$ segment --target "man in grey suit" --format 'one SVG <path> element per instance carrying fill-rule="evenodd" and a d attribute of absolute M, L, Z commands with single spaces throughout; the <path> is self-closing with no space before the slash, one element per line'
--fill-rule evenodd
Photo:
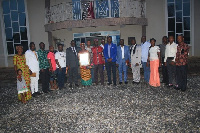
<path fill-rule="evenodd" d="M 69 74 L 69 80 L 70 86 L 68 87 L 72 88 L 72 84 L 74 83 L 77 88 L 79 86 L 78 81 L 78 70 L 79 66 L 78 53 L 80 50 L 80 48 L 77 48 L 75 44 L 75 42 L 73 39 L 71 42 L 71 47 L 67 48 L 66 51 L 66 67 L 68 68 Z"/>
<path fill-rule="evenodd" d="M 131 65 L 133 76 L 133 84 L 135 83 L 139 84 L 137 83 L 140 83 L 140 76 L 141 60 L 141 46 L 137 44 L 136 45 L 136 41 L 134 38 L 132 41 L 131 39 L 130 54 Z"/>

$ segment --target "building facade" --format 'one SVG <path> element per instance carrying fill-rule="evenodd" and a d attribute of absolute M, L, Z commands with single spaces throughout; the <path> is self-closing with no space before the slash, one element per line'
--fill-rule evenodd
<path fill-rule="evenodd" d="M 146 35 L 147 39 L 154 38 L 157 40 L 156 44 L 161 44 L 163 36 L 173 35 L 176 39 L 177 34 L 183 34 L 185 37 L 185 42 L 190 45 L 190 56 L 200 56 L 200 38 L 196 36 L 200 34 L 199 28 L 200 18 L 200 13 L 198 9 L 200 2 L 199 0 L 33 0 L 0 0 L 0 47 L 1 45 L 0 54 L 0 67 L 13 67 L 12 60 L 13 56 L 16 52 L 15 47 L 20 44 L 24 45 L 24 50 L 28 49 L 31 41 L 35 42 L 37 51 L 39 48 L 39 43 L 44 41 L 47 50 L 49 45 L 55 45 L 55 49 L 57 43 L 63 43 L 65 48 L 69 47 L 72 39 L 76 40 L 78 47 L 81 42 L 85 43 L 88 39 L 93 43 L 93 39 L 99 39 L 99 44 L 102 38 L 106 40 L 106 36 L 112 36 L 114 43 L 118 44 L 120 38 L 124 39 L 125 44 L 128 45 L 131 38 L 135 38 L 138 44 L 141 43 L 141 36 Z"/>

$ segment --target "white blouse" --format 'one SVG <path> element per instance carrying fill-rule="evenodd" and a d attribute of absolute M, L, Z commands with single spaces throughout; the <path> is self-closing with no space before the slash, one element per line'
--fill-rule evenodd
<path fill-rule="evenodd" d="M 160 52 L 160 48 L 157 46 L 153 46 L 155 47 L 151 47 L 149 50 L 150 57 L 150 61 L 156 60 L 159 59 L 158 54 L 156 53 Z"/>

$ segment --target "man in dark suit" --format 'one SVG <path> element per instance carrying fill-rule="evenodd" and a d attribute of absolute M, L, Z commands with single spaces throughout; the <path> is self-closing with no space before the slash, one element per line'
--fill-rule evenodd
<path fill-rule="evenodd" d="M 105 59 L 106 68 L 108 77 L 108 85 L 112 84 L 111 77 L 111 70 L 112 68 L 113 78 L 113 82 L 116 87 L 116 60 L 117 52 L 117 48 L 116 44 L 113 44 L 112 41 L 112 37 L 108 37 L 108 43 L 104 45 L 104 51 L 103 51 Z"/>
<path fill-rule="evenodd" d="M 74 83 L 77 88 L 79 86 L 78 81 L 78 65 L 79 67 L 78 53 L 80 50 L 80 48 L 77 48 L 75 44 L 75 42 L 73 39 L 71 42 L 71 47 L 67 48 L 66 51 L 66 67 L 68 68 L 69 74 L 69 80 L 70 86 L 68 87 L 72 88 L 72 84 Z"/>

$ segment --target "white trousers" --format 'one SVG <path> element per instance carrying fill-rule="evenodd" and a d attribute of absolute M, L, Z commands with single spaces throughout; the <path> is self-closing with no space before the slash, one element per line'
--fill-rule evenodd
<path fill-rule="evenodd" d="M 38 92 L 38 84 L 39 76 L 39 72 L 33 72 L 36 73 L 36 77 L 30 77 L 31 81 L 30 86 L 32 94 L 36 92 Z"/>
<path fill-rule="evenodd" d="M 132 66 L 133 79 L 134 82 L 140 82 L 140 66 L 134 66 L 133 68 Z"/>

